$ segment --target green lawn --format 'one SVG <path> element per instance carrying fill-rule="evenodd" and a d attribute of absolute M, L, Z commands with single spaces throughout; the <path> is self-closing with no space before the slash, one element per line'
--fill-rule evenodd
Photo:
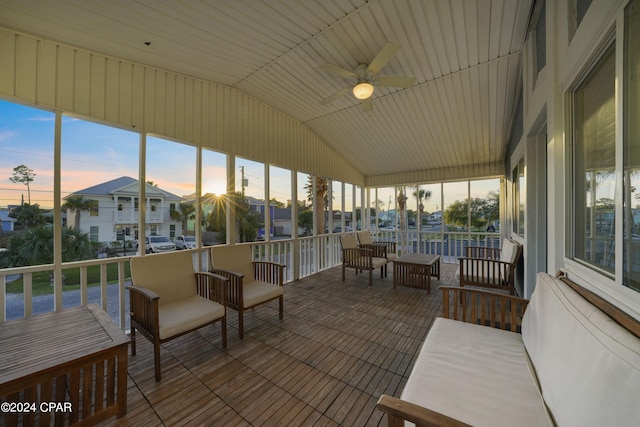
<path fill-rule="evenodd" d="M 34 296 L 44 295 L 53 293 L 53 288 L 50 283 L 49 278 L 49 272 L 44 272 L 33 273 L 32 286 L 32 291 Z M 80 289 L 80 268 L 74 268 L 72 269 L 64 269 L 65 283 L 63 286 L 63 291 Z M 100 266 L 95 265 L 87 268 L 87 281 L 89 286 L 100 286 Z M 107 265 L 107 279 L 108 283 L 116 283 L 118 279 L 118 264 L 115 263 Z M 23 293 L 23 281 L 22 277 L 17 280 L 7 283 L 7 293 Z M 130 275 L 129 263 L 125 263 L 125 277 L 129 279 Z"/>

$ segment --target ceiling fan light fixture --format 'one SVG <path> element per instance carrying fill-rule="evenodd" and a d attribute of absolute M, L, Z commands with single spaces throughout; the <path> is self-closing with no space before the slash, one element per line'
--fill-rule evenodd
<path fill-rule="evenodd" d="M 370 83 L 366 81 L 361 81 L 353 87 L 353 94 L 356 98 L 361 100 L 369 98 L 373 94 L 374 90 L 374 86 Z"/>

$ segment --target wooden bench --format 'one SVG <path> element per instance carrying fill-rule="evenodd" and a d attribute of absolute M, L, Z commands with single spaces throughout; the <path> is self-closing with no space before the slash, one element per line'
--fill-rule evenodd
<path fill-rule="evenodd" d="M 640 415 L 638 400 L 640 389 L 640 322 L 605 300 L 561 275 L 555 277 L 539 272 L 535 290 L 530 301 L 508 295 L 466 288 L 443 287 L 443 317 L 436 319 L 423 344 L 400 398 L 383 395 L 376 406 L 388 415 L 388 426 L 403 426 L 405 420 L 421 426 L 494 425 L 623 426 L 639 425 Z"/>

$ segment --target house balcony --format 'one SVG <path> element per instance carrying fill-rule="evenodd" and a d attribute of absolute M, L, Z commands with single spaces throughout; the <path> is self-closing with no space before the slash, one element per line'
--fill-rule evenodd
<path fill-rule="evenodd" d="M 116 224 L 134 224 L 139 222 L 139 213 L 136 211 L 129 211 L 123 210 L 121 211 L 115 211 L 113 219 Z M 146 217 L 146 222 L 153 224 L 163 223 L 165 219 L 162 213 L 163 212 L 147 210 Z"/>

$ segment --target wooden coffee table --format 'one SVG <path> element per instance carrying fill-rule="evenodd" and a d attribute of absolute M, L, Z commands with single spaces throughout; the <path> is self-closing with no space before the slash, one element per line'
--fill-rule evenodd
<path fill-rule="evenodd" d="M 406 254 L 393 261 L 393 282 L 394 288 L 399 285 L 414 287 L 425 289 L 430 293 L 431 287 L 431 276 L 440 279 L 440 256 L 427 254 Z"/>
<path fill-rule="evenodd" d="M 21 405 L 0 415 L 0 425 L 4 416 L 6 425 L 54 425 L 68 424 L 93 425 L 114 415 L 121 417 L 127 413 L 127 369 L 129 337 L 115 325 L 107 313 L 95 304 L 82 306 L 8 322 L 0 325 L 0 401 Z"/>

